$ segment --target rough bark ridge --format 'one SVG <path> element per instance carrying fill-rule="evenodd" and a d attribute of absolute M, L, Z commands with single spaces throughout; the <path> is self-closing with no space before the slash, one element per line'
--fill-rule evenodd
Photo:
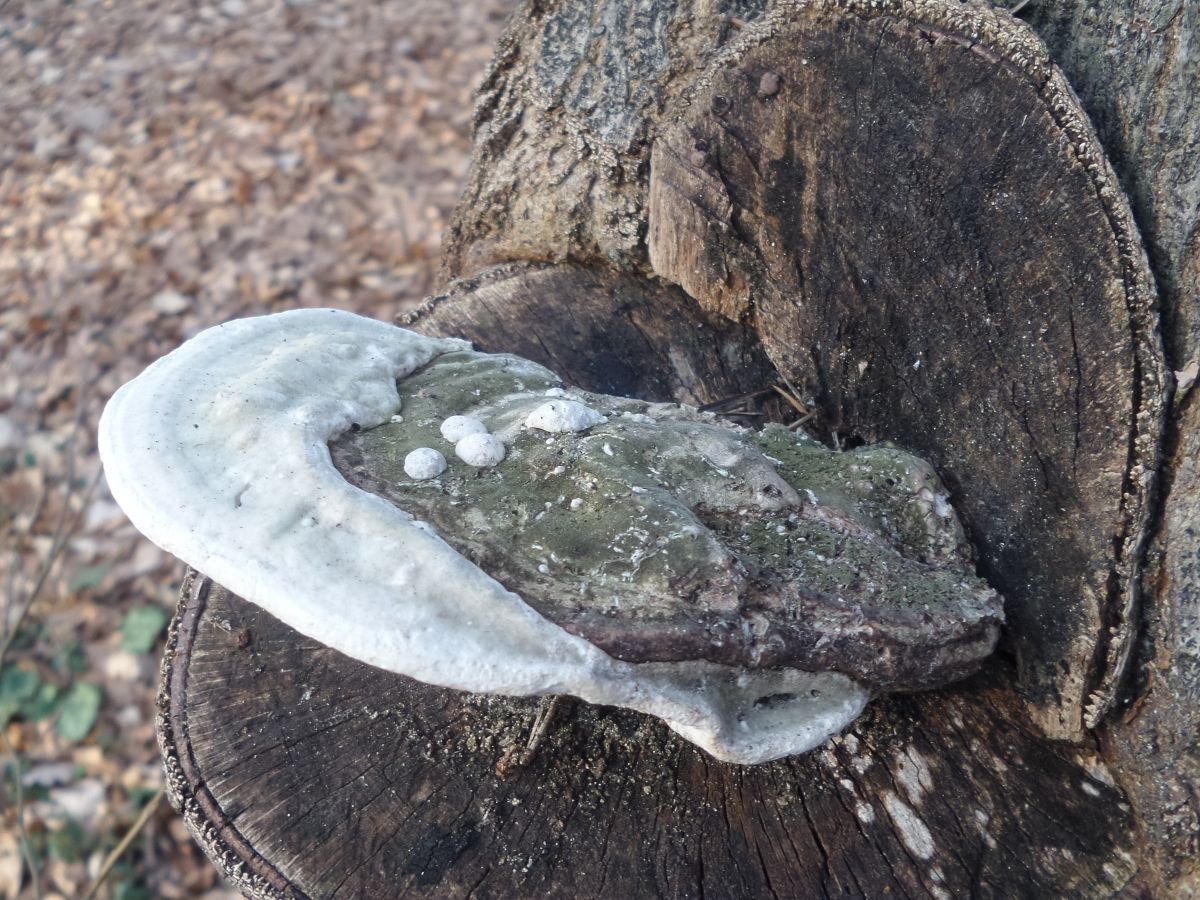
<path fill-rule="evenodd" d="M 1188 0 L 1111 0 L 1102 4 L 1073 0 L 1031 4 L 1026 19 L 1044 41 L 1091 118 L 1130 202 L 1148 249 L 1163 300 L 1164 335 L 1169 361 L 1180 370 L 1196 355 L 1200 339 L 1200 205 L 1200 6 Z"/>
<path fill-rule="evenodd" d="M 1102 4 L 1074 0 L 1029 6 L 1028 19 L 1068 78 L 1095 126 L 1129 199 L 1149 252 L 1162 299 L 1164 343 L 1172 368 L 1183 371 L 1200 353 L 1200 131 L 1200 6 L 1187 0 L 1119 0 Z M 1161 891 L 1200 891 L 1200 733 L 1195 710 L 1200 707 L 1200 581 L 1196 564 L 1197 536 L 1200 532 L 1200 492 L 1195 463 L 1200 447 L 1200 414 L 1193 396 L 1177 397 L 1168 422 L 1158 527 L 1147 567 L 1140 640 L 1135 676 L 1120 719 L 1110 723 L 1101 734 L 1145 831 L 1145 840 L 1172 886 Z"/>
<path fill-rule="evenodd" d="M 450 278 L 473 276 L 493 264 L 517 260 L 589 262 L 635 271 L 645 271 L 646 171 L 653 123 L 717 48 L 738 30 L 735 23 L 755 15 L 766 5 L 762 0 L 706 0 L 685 4 L 602 0 L 594 3 L 531 3 L 514 17 L 502 38 L 481 90 L 475 117 L 476 151 L 463 196 L 443 244 L 443 272 Z"/>

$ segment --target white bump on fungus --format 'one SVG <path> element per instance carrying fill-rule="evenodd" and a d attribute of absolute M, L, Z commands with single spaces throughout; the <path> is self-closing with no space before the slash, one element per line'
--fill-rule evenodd
<path fill-rule="evenodd" d="M 366 429 L 385 422 L 401 406 L 396 383 L 443 353 L 469 351 L 465 342 L 434 339 L 338 310 L 308 309 L 228 323 L 202 332 L 117 391 L 101 417 L 99 447 L 111 493 L 135 525 L 155 543 L 298 631 L 360 661 L 437 686 L 478 693 L 529 696 L 569 693 L 591 703 L 628 707 L 660 718 L 685 738 L 722 760 L 746 765 L 814 749 L 860 715 L 870 696 L 865 689 L 841 673 L 775 669 L 749 670 L 700 661 L 634 664 L 615 659 L 551 622 L 444 542 L 434 531 L 380 497 L 355 489 L 333 467 L 327 443 L 356 424 Z"/>
<path fill-rule="evenodd" d="M 481 421 L 474 417 L 461 415 L 452 415 L 442 422 L 439 430 L 444 439 L 455 445 L 464 438 L 473 434 L 487 434 L 488 429 Z"/>
<path fill-rule="evenodd" d="M 935 849 L 932 835 L 928 828 L 915 811 L 892 791 L 884 791 L 881 798 L 901 840 L 909 851 L 919 859 L 928 860 L 934 855 Z"/>
<path fill-rule="evenodd" d="M 414 480 L 427 480 L 435 478 L 442 474 L 447 468 L 447 462 L 443 454 L 433 448 L 424 447 L 413 450 L 406 455 L 403 465 L 405 473 Z"/>
<path fill-rule="evenodd" d="M 506 451 L 503 441 L 492 435 L 481 433 L 472 433 L 465 436 L 455 444 L 455 453 L 464 462 L 475 467 L 489 467 L 497 465 L 505 459 Z"/>
<path fill-rule="evenodd" d="M 551 433 L 573 433 L 580 432 L 607 421 L 606 417 L 584 404 L 574 400 L 556 399 L 543 404 L 531 412 L 525 420 L 526 426 Z"/>

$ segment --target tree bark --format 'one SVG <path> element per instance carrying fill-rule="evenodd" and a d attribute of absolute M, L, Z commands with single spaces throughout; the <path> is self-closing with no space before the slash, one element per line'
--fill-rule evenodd
<path fill-rule="evenodd" d="M 1169 407 L 1154 299 L 1157 285 L 1170 370 L 1197 357 L 1199 289 L 1200 9 L 1184 0 L 1034 3 L 1025 15 L 1066 75 L 1064 81 L 1024 25 L 980 5 L 924 0 L 876 2 L 532 0 L 503 36 L 477 107 L 475 159 L 443 253 L 450 288 L 404 324 L 535 359 L 584 389 L 701 404 L 756 390 L 784 373 L 820 411 L 816 433 L 840 441 L 890 439 L 931 459 L 948 482 L 981 550 L 981 569 L 1010 599 L 1006 650 L 972 681 L 944 691 L 878 701 L 848 733 L 813 755 L 745 769 L 713 762 L 654 722 L 622 711 L 454 694 L 371 669 L 313 643 L 196 574 L 186 585 L 164 664 L 159 730 L 173 799 L 208 852 L 251 896 L 803 896 L 1200 896 L 1200 551 L 1200 407 L 1185 389 Z M 1100 136 L 1077 110 L 1070 81 Z"/>
<path fill-rule="evenodd" d="M 1069 79 L 1097 130 L 1130 201 L 1150 257 L 1160 292 L 1167 359 L 1174 370 L 1185 370 L 1200 352 L 1200 61 L 1200 7 L 1185 0 L 1123 0 L 1102 4 L 1066 0 L 1032 5 L 1027 17 Z M 1200 491 L 1195 462 L 1200 446 L 1200 412 L 1185 380 L 1168 417 L 1156 529 L 1145 569 L 1138 652 L 1124 709 L 1100 731 L 1103 745 L 1132 801 L 1146 845 L 1166 880 L 1160 891 L 1188 897 L 1200 892 L 1200 728 L 1196 711 L 1200 704 L 1200 594 L 1196 563 L 1200 516 Z"/>

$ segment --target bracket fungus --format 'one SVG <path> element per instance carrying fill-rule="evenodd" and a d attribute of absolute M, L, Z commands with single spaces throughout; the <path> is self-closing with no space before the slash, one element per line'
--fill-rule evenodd
<path fill-rule="evenodd" d="M 463 341 L 430 338 L 337 310 L 302 310 L 215 326 L 184 344 L 117 392 L 101 417 L 100 448 L 112 493 L 139 529 L 155 542 L 302 633 L 359 660 L 434 685 L 478 693 L 537 695 L 565 693 L 650 714 L 720 759 L 750 764 L 812 749 L 856 718 L 874 694 L 935 686 L 970 673 L 994 647 L 1002 617 L 1000 597 L 973 574 L 970 553 L 942 487 L 926 463 L 891 448 L 868 448 L 840 455 L 778 427 L 752 433 L 688 408 L 566 390 L 551 371 L 515 356 L 479 354 Z M 425 456 L 440 434 L 456 442 L 457 457 L 438 473 Z M 485 470 L 462 449 L 467 441 L 484 442 Z"/>

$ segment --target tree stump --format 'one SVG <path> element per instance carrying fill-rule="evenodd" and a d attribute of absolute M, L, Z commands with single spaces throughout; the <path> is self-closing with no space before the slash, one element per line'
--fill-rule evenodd
<path fill-rule="evenodd" d="M 1047 744 L 1031 732 L 995 670 L 952 690 L 884 701 L 821 752 L 752 767 L 719 764 L 651 718 L 586 704 L 491 698 L 441 690 L 355 662 L 301 635 L 199 575 L 191 574 L 168 643 L 159 726 L 171 795 L 209 856 L 251 897 L 730 897 L 1106 897 L 1126 886 L 1136 871 L 1130 810 L 1095 753 Z"/>
<path fill-rule="evenodd" d="M 929 0 L 695 3 L 533 2 L 511 22 L 481 93 L 473 167 L 445 248 L 445 274 L 458 280 L 405 324 L 535 359 L 584 389 L 701 404 L 755 391 L 783 374 L 809 396 L 817 435 L 842 443 L 890 440 L 931 460 L 948 483 L 981 554 L 980 571 L 1008 597 L 1005 650 L 973 679 L 945 690 L 879 701 L 845 734 L 811 755 L 748 768 L 720 764 L 640 715 L 582 704 L 460 695 L 367 667 L 305 638 L 197 573 L 189 574 L 166 653 L 159 723 L 171 797 L 210 857 L 251 897 L 1182 896 L 1197 890 L 1197 702 L 1194 449 L 1200 424 L 1193 401 L 1170 410 L 1162 489 L 1155 489 L 1169 380 L 1158 341 L 1154 276 L 1164 270 L 1172 363 L 1181 369 L 1194 343 L 1179 288 L 1195 270 L 1196 245 L 1174 232 L 1152 244 L 1153 273 L 1117 181 L 1067 82 L 1027 26 L 982 4 Z M 1174 213 L 1153 206 L 1164 187 L 1123 174 L 1164 234 L 1198 194 L 1180 190 Z M 1097 24 L 1063 21 L 1039 22 L 1066 59 Z M 1198 138 L 1196 121 L 1148 144 L 1161 159 Z M 1181 11 L 1165 27 L 1193 36 L 1200 24 Z M 1174 78 L 1196 85 L 1196 69 L 1176 64 Z"/>

